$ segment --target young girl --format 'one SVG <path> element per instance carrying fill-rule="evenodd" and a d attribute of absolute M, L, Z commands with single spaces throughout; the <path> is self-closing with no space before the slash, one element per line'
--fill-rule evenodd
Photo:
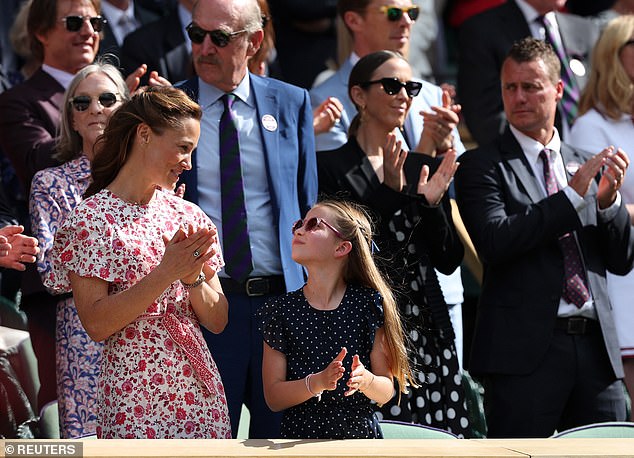
<path fill-rule="evenodd" d="M 383 404 L 395 395 L 393 377 L 397 379 L 404 392 L 408 383 L 414 385 L 408 360 L 400 321 L 393 295 L 372 259 L 372 230 L 367 215 L 358 207 L 349 203 L 328 200 L 320 202 L 309 211 L 305 218 L 293 226 L 292 258 L 307 269 L 308 280 L 302 289 L 283 295 L 269 303 L 259 311 L 264 339 L 263 378 L 265 399 L 273 411 L 284 410 L 281 435 L 285 438 L 309 438 L 332 439 L 381 437 L 370 401 Z"/>

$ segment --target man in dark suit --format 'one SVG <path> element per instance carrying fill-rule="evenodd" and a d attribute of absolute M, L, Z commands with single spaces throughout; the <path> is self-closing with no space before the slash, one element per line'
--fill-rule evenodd
<path fill-rule="evenodd" d="M 470 362 L 470 371 L 484 380 L 489 437 L 548 437 L 555 431 L 590 423 L 625 419 L 625 403 L 621 380 L 623 372 L 613 318 L 606 288 L 606 270 L 621 276 L 630 270 L 634 261 L 634 240 L 627 211 L 618 192 L 629 162 L 626 153 L 608 148 L 595 155 L 573 149 L 561 141 L 554 123 L 557 106 L 563 92 L 558 59 L 549 45 L 530 36 L 515 44 L 502 65 L 501 80 L 504 109 L 510 125 L 499 139 L 462 155 L 455 183 L 459 208 L 466 227 L 483 262 L 484 276 Z"/>
<path fill-rule="evenodd" d="M 243 402 L 249 409 L 251 417 L 249 438 L 279 437 L 280 415 L 270 411 L 264 400 L 261 375 L 263 340 L 253 315 L 270 297 L 299 288 L 305 283 L 302 268 L 291 259 L 292 223 L 304 215 L 316 200 L 317 178 L 311 103 L 307 91 L 271 78 L 258 77 L 247 72 L 247 60 L 258 50 L 263 38 L 261 13 L 256 0 L 199 0 L 194 6 L 189 33 L 197 78 L 186 81 L 181 87 L 198 100 L 204 110 L 201 126 L 201 138 L 193 158 L 192 171 L 182 174 L 186 186 L 186 197 L 197 203 L 217 225 L 226 265 L 219 275 L 222 287 L 229 302 L 229 322 L 222 335 L 204 334 L 221 373 L 228 401 L 233 435 L 236 435 Z M 229 185 L 224 184 L 225 174 L 236 170 L 224 164 L 229 154 L 226 144 L 239 148 L 237 178 Z M 237 142 L 226 140 L 228 116 L 236 129 Z M 225 211 L 243 207 L 237 222 Z M 242 244 L 236 234 L 247 231 L 247 243 Z M 227 207 L 229 189 L 242 196 L 233 198 Z M 238 247 L 249 253 L 248 258 L 237 254 Z M 239 260 L 249 258 L 248 262 L 237 266 Z M 233 235 L 237 240 L 226 242 Z M 247 228 L 238 229 L 245 222 Z"/>
<path fill-rule="evenodd" d="M 191 46 L 185 32 L 185 28 L 191 21 L 191 12 L 193 5 L 193 0 L 180 0 L 178 5 L 166 16 L 156 21 L 141 27 L 126 37 L 121 48 L 121 64 L 125 74 L 131 73 L 141 65 L 146 64 L 149 72 L 156 71 L 162 76 L 175 83 L 194 76 L 191 57 Z M 141 84 L 147 84 L 148 72 L 141 80 Z"/>
<path fill-rule="evenodd" d="M 65 88 L 79 69 L 93 62 L 99 45 L 99 6 L 98 0 L 33 0 L 28 16 L 27 25 L 33 53 L 44 64 L 31 78 L 0 95 L 0 148 L 9 158 L 24 189 L 25 195 L 29 192 L 31 179 L 38 170 L 58 164 L 52 157 Z M 38 401 L 40 407 L 56 398 L 55 367 L 55 309 L 58 299 L 47 293 L 34 266 L 29 264 L 22 280 L 22 301 L 20 305 L 27 315 L 32 344 L 38 361 L 38 368 L 41 385 Z M 79 25 L 78 30 L 72 25 Z"/>
<path fill-rule="evenodd" d="M 529 36 L 541 39 L 545 38 L 545 27 L 539 23 L 539 18 L 544 15 L 556 28 L 568 62 L 561 62 L 565 71 L 570 71 L 577 87 L 577 92 L 584 86 L 589 72 L 590 54 L 599 33 L 598 26 L 590 20 L 582 17 L 556 12 L 565 4 L 565 0 L 509 0 L 505 3 L 481 13 L 464 22 L 459 31 L 459 59 L 457 88 L 459 100 L 467 126 L 474 139 L 482 146 L 501 134 L 506 124 L 501 100 L 499 74 L 502 62 L 511 46 L 517 40 Z M 565 139 L 568 128 L 567 122 L 559 114 L 557 124 Z"/>
<path fill-rule="evenodd" d="M 121 51 L 121 47 L 126 36 L 143 25 L 148 24 L 159 19 L 161 16 L 154 12 L 131 0 L 102 0 L 101 3 L 103 16 L 107 19 L 102 36 L 101 44 L 99 50 L 100 56 L 107 53 L 120 57 Z M 132 73 L 131 69 L 126 73 Z"/>

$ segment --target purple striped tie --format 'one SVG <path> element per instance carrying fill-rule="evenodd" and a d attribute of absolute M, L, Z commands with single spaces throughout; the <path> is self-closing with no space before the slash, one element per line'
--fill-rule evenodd
<path fill-rule="evenodd" d="M 558 241 L 564 258 L 564 264 L 565 282 L 563 294 L 563 298 L 569 303 L 573 304 L 580 308 L 590 299 L 584 267 L 577 243 L 573 233 L 567 233 L 560 237 Z M 551 166 L 550 154 L 548 149 L 545 149 L 540 152 L 540 157 L 543 162 L 543 171 L 547 194 L 550 195 L 557 193 L 559 189 L 556 179 Z"/>
<path fill-rule="evenodd" d="M 226 273 L 236 281 L 244 282 L 253 268 L 249 236 L 247 228 L 247 218 L 245 205 L 238 135 L 232 107 L 236 99 L 235 94 L 225 94 L 222 98 L 224 109 L 219 126 L 220 141 L 219 147 L 221 183 L 222 228 L 223 232 L 223 247 Z"/>
<path fill-rule="evenodd" d="M 561 106 L 569 126 L 573 123 L 577 114 L 577 106 L 580 96 L 580 91 L 575 78 L 571 70 L 569 61 L 562 44 L 556 39 L 554 27 L 546 16 L 538 16 L 537 21 L 544 26 L 545 34 L 545 41 L 550 44 L 561 62 L 561 79 L 564 85 L 563 96 L 561 102 Z"/>

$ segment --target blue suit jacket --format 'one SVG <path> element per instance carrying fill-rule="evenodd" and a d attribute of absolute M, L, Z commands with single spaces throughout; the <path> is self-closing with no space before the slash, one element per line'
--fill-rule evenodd
<path fill-rule="evenodd" d="M 311 104 L 306 90 L 269 78 L 265 78 L 250 74 L 251 89 L 255 97 L 258 117 L 260 121 L 264 115 L 270 114 L 279 122 L 276 130 L 270 131 L 263 128 L 262 121 L 258 122 L 266 161 L 265 164 L 275 219 L 274 223 L 279 235 L 280 256 L 287 290 L 292 291 L 302 286 L 305 280 L 302 267 L 291 259 L 292 224 L 306 213 L 316 201 L 317 191 L 317 176 Z M 198 182 L 196 153 L 192 158 L 192 170 L 183 173 L 180 178 L 186 185 L 185 198 L 198 204 Z M 199 78 L 192 78 L 178 86 L 189 94 L 194 100 L 198 99 Z"/>
<path fill-rule="evenodd" d="M 338 98 L 341 102 L 344 108 L 341 118 L 330 131 L 319 135 L 315 138 L 317 151 L 333 150 L 339 148 L 347 142 L 347 135 L 349 127 L 357 111 L 348 94 L 348 80 L 353 67 L 352 62 L 348 58 L 337 72 L 321 84 L 311 89 L 310 94 L 312 103 L 314 108 L 331 96 Z M 423 84 L 419 95 L 413 98 L 411 107 L 403 127 L 409 147 L 413 149 L 418 145 L 423 129 L 423 117 L 419 114 L 421 110 L 426 111 L 431 111 L 431 106 L 442 106 L 442 91 L 439 87 L 425 81 L 416 79 Z M 460 155 L 465 149 L 456 128 L 453 133 L 455 140 L 455 149 Z"/>

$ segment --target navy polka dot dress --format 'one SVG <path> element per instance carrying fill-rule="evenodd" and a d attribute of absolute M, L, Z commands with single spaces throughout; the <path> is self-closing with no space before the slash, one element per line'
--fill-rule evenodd
<path fill-rule="evenodd" d="M 376 330 L 383 325 L 382 299 L 379 293 L 368 288 L 348 285 L 340 304 L 335 310 L 317 310 L 308 303 L 301 289 L 278 297 L 267 303 L 258 313 L 264 340 L 272 348 L 285 354 L 287 361 L 287 380 L 304 379 L 308 374 L 321 372 L 338 354 L 344 346 L 348 351 L 343 363 L 346 371 L 334 391 L 324 391 L 319 402 L 316 397 L 284 411 L 281 430 L 281 438 L 313 439 L 375 438 L 380 436 L 370 399 L 360 392 L 345 397 L 353 355 L 358 354 L 362 363 L 371 371 L 370 357 Z"/>

